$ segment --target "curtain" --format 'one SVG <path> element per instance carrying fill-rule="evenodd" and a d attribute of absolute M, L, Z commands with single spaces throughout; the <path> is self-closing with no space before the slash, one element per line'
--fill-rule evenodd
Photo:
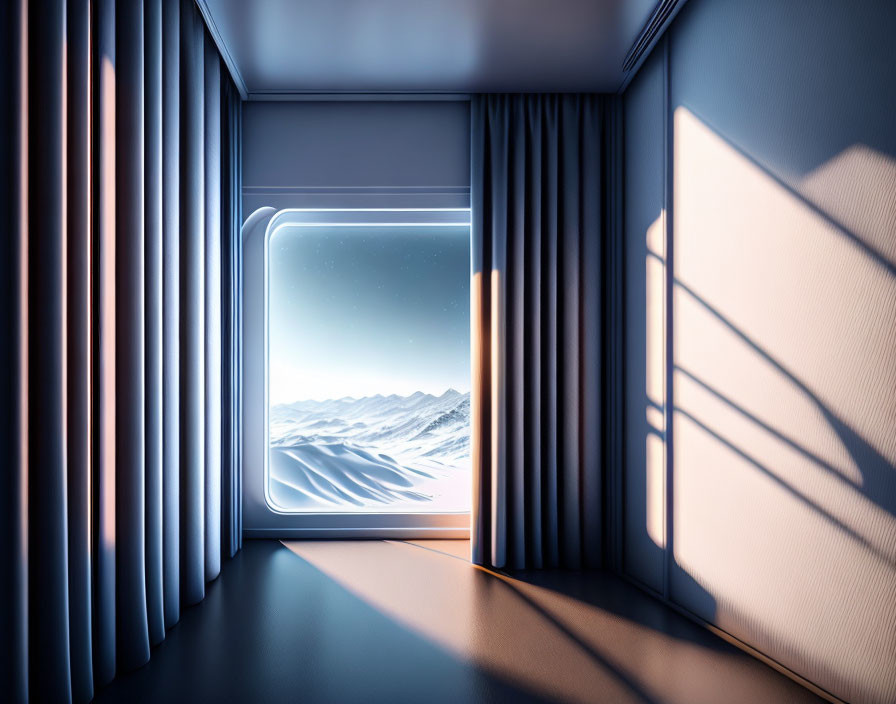
<path fill-rule="evenodd" d="M 472 102 L 472 442 L 473 492 L 471 537 L 473 562 L 500 568 L 593 567 L 602 566 L 608 534 L 604 529 L 608 447 L 615 442 L 605 437 L 608 359 L 618 359 L 608 345 L 607 310 L 620 304 L 611 270 L 620 258 L 613 248 L 615 204 L 609 198 L 617 100 L 604 95 L 477 95 Z"/>
<path fill-rule="evenodd" d="M 241 202 L 241 99 L 235 85 L 228 75 L 222 73 L 222 96 L 223 106 L 221 136 L 222 169 L 221 173 L 222 203 L 222 278 L 223 339 L 229 346 L 222 357 L 223 395 L 222 433 L 224 440 L 222 455 L 222 521 L 224 528 L 224 550 L 231 558 L 242 546 L 241 473 L 241 369 L 242 349 L 241 345 L 242 251 L 240 236 L 242 219 Z"/>
<path fill-rule="evenodd" d="M 118 672 L 141 666 L 179 617 L 181 606 L 200 602 L 222 563 L 240 547 L 239 466 L 231 450 L 238 441 L 233 303 L 238 218 L 232 194 L 238 192 L 239 99 L 192 0 L 49 0 L 0 3 L 0 169 L 0 287 L 5 297 L 0 310 L 0 526 L 7 546 L 0 565 L 0 692 L 12 701 L 87 701 Z"/>

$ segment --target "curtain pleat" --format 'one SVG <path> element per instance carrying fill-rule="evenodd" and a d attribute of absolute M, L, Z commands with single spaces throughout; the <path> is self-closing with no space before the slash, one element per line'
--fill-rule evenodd
<path fill-rule="evenodd" d="M 561 436 L 560 441 L 559 470 L 561 531 L 560 558 L 562 564 L 572 567 L 581 567 L 580 505 L 581 489 L 581 470 L 578 443 L 580 430 L 579 405 L 579 354 L 580 350 L 579 309 L 580 280 L 578 267 L 581 254 L 581 241 L 580 200 L 586 196 L 582 191 L 580 154 L 581 142 L 578 121 L 584 117 L 579 113 L 578 96 L 564 95 L 561 99 L 561 127 L 559 131 L 562 181 L 559 191 L 560 240 L 559 283 L 558 337 L 561 342 L 558 375 L 561 398 L 558 413 Z"/>
<path fill-rule="evenodd" d="M 543 561 L 545 567 L 556 567 L 560 560 L 560 540 L 558 502 L 558 427 L 558 338 L 557 320 L 558 312 L 558 281 L 559 193 L 560 143 L 558 117 L 559 111 L 558 100 L 552 99 L 544 107 L 547 144 L 547 166 L 539 195 L 546 210 L 546 219 L 542 233 L 546 254 L 544 272 L 547 284 L 546 305 L 539 323 L 547 334 L 543 341 L 545 362 L 542 385 L 530 403 L 542 402 L 545 406 L 543 482 L 545 486 L 544 528 L 547 543 Z"/>
<path fill-rule="evenodd" d="M 473 563 L 484 564 L 490 563 L 490 508 L 491 484 L 488 474 L 490 447 L 488 390 L 490 386 L 490 336 L 487 329 L 490 287 L 484 277 L 488 276 L 489 247 L 491 239 L 475 234 L 487 228 L 486 209 L 490 204 L 486 184 L 490 176 L 489 163 L 485 156 L 489 143 L 484 114 L 485 106 L 481 100 L 474 99 L 471 103 L 471 206 L 472 215 L 471 282 L 471 463 L 474 473 L 471 501 L 473 509 L 471 513 L 471 554 Z"/>
<path fill-rule="evenodd" d="M 29 659 L 29 695 L 37 701 L 65 701 L 71 699 L 68 596 L 67 474 L 65 389 L 66 375 L 65 295 L 66 201 L 65 38 L 66 18 L 64 1 L 28 4 L 28 97 L 28 256 L 27 271 L 28 359 L 28 510 L 29 652 L 39 652 L 42 657 Z"/>
<path fill-rule="evenodd" d="M 221 556 L 222 390 L 222 368 L 221 231 L 221 119 L 220 61 L 212 40 L 207 35 L 204 40 L 204 113 L 205 263 L 205 438 L 205 581 L 215 579 L 220 572 Z"/>
<path fill-rule="evenodd" d="M 162 173 L 163 281 L 162 345 L 163 431 L 162 445 L 163 457 L 163 571 L 165 628 L 170 628 L 179 621 L 180 613 L 180 350 L 179 316 L 180 266 L 180 123 L 180 0 L 163 0 L 162 63 Z"/>
<path fill-rule="evenodd" d="M 507 408 L 508 466 L 522 468 L 511 475 L 508 490 L 509 494 L 508 527 L 509 553 L 515 556 L 525 555 L 526 535 L 525 525 L 520 524 L 527 508 L 525 458 L 525 423 L 526 391 L 525 384 L 507 386 Z M 506 263 L 507 301 L 508 319 L 522 319 L 525 315 L 525 276 L 526 248 L 531 201 L 527 199 L 508 199 L 508 255 Z M 519 139 L 512 141 L 509 154 L 508 193 L 525 192 L 530 146 L 529 129 Z M 525 325 L 513 325 L 506 332 L 508 377 L 525 380 Z M 525 124 L 526 104 L 514 100 L 509 109 L 513 123 Z"/>
<path fill-rule="evenodd" d="M 93 30 L 95 50 L 93 72 L 95 88 L 93 97 L 94 113 L 93 155 L 94 185 L 93 211 L 94 257 L 93 283 L 95 332 L 93 341 L 94 367 L 94 431 L 93 534 L 94 554 L 93 577 L 93 660 L 95 684 L 98 688 L 112 680 L 116 670 L 116 466 L 115 458 L 116 378 L 115 336 L 116 332 L 115 258 L 116 254 L 116 146 L 115 0 L 93 0 Z"/>
<path fill-rule="evenodd" d="M 523 391 L 523 440 L 522 459 L 525 468 L 528 521 L 524 521 L 525 541 L 531 545 L 532 566 L 540 569 L 543 565 L 542 459 L 543 451 L 541 439 L 542 405 L 539 400 L 542 363 L 542 332 L 540 322 L 543 309 L 542 298 L 542 243 L 532 235 L 544 226 L 545 208 L 541 198 L 534 198 L 527 202 L 525 210 L 524 240 L 521 265 L 524 269 L 518 278 L 526 283 L 523 287 L 526 297 L 523 303 L 525 310 L 525 324 L 518 327 L 525 332 L 522 340 L 524 368 L 522 372 L 527 383 Z M 526 187 L 530 192 L 537 193 L 541 182 L 544 157 L 543 115 L 537 105 L 530 103 L 525 106 L 527 119 L 530 125 L 529 142 L 525 167 Z M 525 555 L 525 550 L 518 550 L 517 555 Z M 518 558 L 514 565 L 521 565 Z"/>
<path fill-rule="evenodd" d="M 117 636 L 119 668 L 131 669 L 146 662 L 150 656 L 146 605 L 145 520 L 145 419 L 144 224 L 144 172 L 143 17 L 142 2 L 124 2 L 116 5 L 116 274 L 115 278 L 116 312 L 116 560 Z"/>
<path fill-rule="evenodd" d="M 606 194 L 606 233 L 601 264 L 605 273 L 603 293 L 604 305 L 604 343 L 600 348 L 604 404 L 596 410 L 603 433 L 605 465 L 603 492 L 606 515 L 603 524 L 605 534 L 603 560 L 604 564 L 619 572 L 623 569 L 622 558 L 623 492 L 622 481 L 624 459 L 625 375 L 625 310 L 624 281 L 625 257 L 623 227 L 623 120 L 622 100 L 609 100 L 606 113 L 605 150 L 603 162 L 603 189 Z"/>
<path fill-rule="evenodd" d="M 222 432 L 225 439 L 222 449 L 222 550 L 231 558 L 241 546 L 240 477 L 240 433 L 235 430 L 239 428 L 240 398 L 240 313 L 241 249 L 239 235 L 242 221 L 240 206 L 242 197 L 236 187 L 240 182 L 239 168 L 240 160 L 240 98 L 231 80 L 225 76 L 222 81 L 222 181 L 222 283 L 223 337 L 229 344 L 229 354 L 224 355 L 222 361 L 222 378 L 224 382 L 222 392 Z"/>
<path fill-rule="evenodd" d="M 90 155 L 90 21 L 88 0 L 69 0 L 67 7 L 66 47 L 67 89 L 66 119 L 67 123 L 67 249 L 66 253 L 67 415 L 67 483 L 68 493 L 69 605 L 71 684 L 73 700 L 84 701 L 91 699 L 93 694 L 92 642 L 91 537 L 90 510 L 91 488 L 91 422 L 91 323 L 90 304 L 91 228 L 90 213 L 91 182 Z"/>
<path fill-rule="evenodd" d="M 184 302 L 180 312 L 180 492 L 180 567 L 182 600 L 189 605 L 203 600 L 205 591 L 205 415 L 205 294 L 204 271 L 205 248 L 204 175 L 204 53 L 202 24 L 192 3 L 185 0 L 181 3 L 180 96 L 180 276 L 180 300 Z"/>
<path fill-rule="evenodd" d="M 507 484 L 506 439 L 506 385 L 507 239 L 509 208 L 508 196 L 509 174 L 509 127 L 510 113 L 505 97 L 497 97 L 501 105 L 490 121 L 490 156 L 492 164 L 492 181 L 487 186 L 491 192 L 491 230 L 505 233 L 505 237 L 493 238 L 491 245 L 489 330 L 491 358 L 490 415 L 491 426 L 490 461 L 491 487 L 491 555 L 495 564 L 505 564 L 507 547 L 507 521 L 506 506 L 508 490 Z"/>
<path fill-rule="evenodd" d="M 0 527 L 6 546 L 3 566 L 0 570 L 0 633 L 3 640 L 3 656 L 0 660 L 0 690 L 13 701 L 24 701 L 28 696 L 28 532 L 27 377 L 27 273 L 25 264 L 27 251 L 27 78 L 27 18 L 25 0 L 11 0 L 0 4 L 0 94 L 5 98 L 0 105 L 0 228 L 3 234 L 0 239 L 0 335 L 6 344 L 0 345 L 0 450 L 4 466 L 0 472 Z"/>
<path fill-rule="evenodd" d="M 601 232 L 601 237 L 582 237 L 580 270 L 581 294 L 580 328 L 581 334 L 580 384 L 582 389 L 580 429 L 581 435 L 581 516 L 583 564 L 589 566 L 603 565 L 603 528 L 604 522 L 603 490 L 604 478 L 601 441 L 603 424 L 601 409 L 604 392 L 602 382 L 603 357 L 602 342 L 613 335 L 606 326 L 602 308 L 602 280 L 606 275 L 602 258 L 602 243 L 611 239 L 604 215 L 606 198 L 585 198 L 581 202 L 583 232 Z M 605 161 L 605 110 L 599 113 L 593 100 L 583 105 L 584 119 L 582 124 L 599 124 L 600 130 L 582 129 L 582 154 L 593 156 L 581 160 L 582 192 L 605 194 L 602 165 Z"/>
<path fill-rule="evenodd" d="M 118 673 L 143 664 L 179 616 L 180 605 L 201 600 L 206 582 L 220 572 L 222 550 L 231 556 L 240 546 L 239 468 L 230 452 L 238 448 L 238 374 L 234 277 L 238 275 L 239 101 L 192 0 L 49 0 L 38 4 L 15 0 L 0 4 L 0 202 L 0 293 L 4 294 L 0 315 L 0 525 L 7 545 L 0 568 L 0 700 L 86 702 Z"/>
<path fill-rule="evenodd" d="M 473 267 L 472 331 L 473 338 L 472 455 L 474 474 L 472 546 L 474 562 L 501 567 L 590 567 L 602 564 L 603 452 L 601 440 L 603 312 L 601 255 L 604 236 L 603 141 L 606 98 L 590 95 L 486 95 L 472 99 L 472 235 Z"/>
<path fill-rule="evenodd" d="M 145 460 L 146 552 L 146 589 L 149 642 L 154 645 L 162 641 L 165 634 L 163 598 L 163 434 L 162 425 L 163 386 L 162 369 L 163 321 L 162 278 L 163 274 L 162 213 L 162 17 L 161 0 L 144 0 L 144 64 L 145 224 L 145 424 L 146 446 Z"/>

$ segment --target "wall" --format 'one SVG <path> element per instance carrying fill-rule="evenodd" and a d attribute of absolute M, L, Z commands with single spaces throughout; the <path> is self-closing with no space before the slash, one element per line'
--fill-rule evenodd
<path fill-rule="evenodd" d="M 422 207 L 469 207 L 470 165 L 469 157 L 470 131 L 469 103 L 464 101 L 310 101 L 306 102 L 247 102 L 243 108 L 243 213 L 246 218 L 258 207 L 387 207 L 393 203 L 408 207 L 418 201 Z"/>
<path fill-rule="evenodd" d="M 625 385 L 626 413 L 624 494 L 625 498 L 623 544 L 625 569 L 630 574 L 659 593 L 664 589 L 665 502 L 663 416 L 665 390 L 663 358 L 664 330 L 664 149 L 664 68 L 662 51 L 650 55 L 625 95 L 624 218 L 626 235 L 625 252 L 625 292 L 627 319 L 625 327 L 626 381 Z"/>
<path fill-rule="evenodd" d="M 896 701 L 896 125 L 896 66 L 889 47 L 896 32 L 896 4 L 883 0 L 831 3 L 719 0 L 690 0 L 626 93 L 627 394 L 624 562 L 627 573 L 673 603 L 746 642 L 829 693 L 854 703 Z"/>

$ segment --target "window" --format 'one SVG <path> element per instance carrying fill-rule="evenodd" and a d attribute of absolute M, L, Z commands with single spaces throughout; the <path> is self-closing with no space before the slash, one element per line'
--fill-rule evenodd
<path fill-rule="evenodd" d="M 469 210 L 335 210 L 291 211 L 279 217 L 267 240 L 266 272 L 267 276 L 267 437 L 266 500 L 278 512 L 315 514 L 389 513 L 393 514 L 468 513 L 471 489 L 469 441 L 470 384 L 469 307 L 470 253 Z"/>

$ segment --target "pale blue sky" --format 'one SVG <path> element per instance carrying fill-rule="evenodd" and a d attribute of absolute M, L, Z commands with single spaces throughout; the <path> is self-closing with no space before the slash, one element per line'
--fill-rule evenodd
<path fill-rule="evenodd" d="M 468 226 L 414 227 L 365 226 L 339 227 L 286 227 L 273 234 L 269 246 L 270 281 L 269 394 L 271 404 L 301 400 L 397 393 L 404 396 L 417 391 L 440 394 L 449 387 L 468 392 L 470 384 L 469 312 L 470 247 Z"/>

